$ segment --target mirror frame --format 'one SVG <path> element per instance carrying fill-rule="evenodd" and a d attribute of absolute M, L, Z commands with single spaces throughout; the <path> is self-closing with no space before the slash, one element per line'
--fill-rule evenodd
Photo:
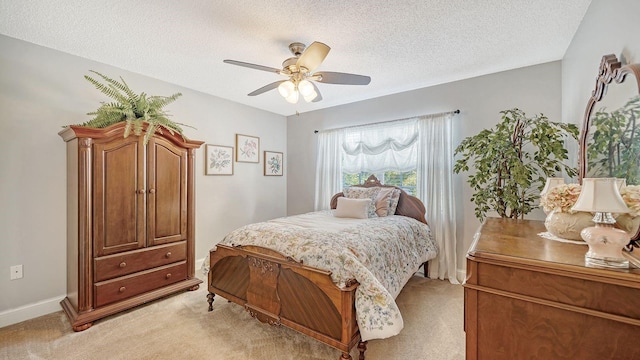
<path fill-rule="evenodd" d="M 586 175 L 588 170 L 587 166 L 586 155 L 588 132 L 590 125 L 590 118 L 596 103 L 602 100 L 607 88 L 611 83 L 620 84 L 626 80 L 628 74 L 636 78 L 636 90 L 640 96 L 640 64 L 632 64 L 623 66 L 614 54 L 610 54 L 602 57 L 596 81 L 595 89 L 593 90 L 586 107 L 581 132 L 580 131 L 578 162 L 579 183 L 582 184 L 582 180 Z"/>

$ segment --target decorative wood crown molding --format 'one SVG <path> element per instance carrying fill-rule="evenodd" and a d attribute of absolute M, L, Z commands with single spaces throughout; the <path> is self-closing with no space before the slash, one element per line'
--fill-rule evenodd
<path fill-rule="evenodd" d="M 626 77 L 630 74 L 635 77 L 637 91 L 640 95 L 640 64 L 633 64 L 622 66 L 622 64 L 614 54 L 609 54 L 602 57 L 599 68 L 594 89 L 587 103 L 584 115 L 582 127 L 579 139 L 578 169 L 579 177 L 579 182 L 582 183 L 582 179 L 587 175 L 587 168 L 586 153 L 588 133 L 590 125 L 590 118 L 596 103 L 602 100 L 607 88 L 611 83 L 620 84 L 625 81 Z"/>

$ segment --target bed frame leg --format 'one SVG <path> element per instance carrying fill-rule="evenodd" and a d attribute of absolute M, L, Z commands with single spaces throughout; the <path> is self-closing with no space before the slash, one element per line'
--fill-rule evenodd
<path fill-rule="evenodd" d="M 215 295 L 214 293 L 210 293 L 208 294 L 207 295 L 207 301 L 209 305 L 208 309 L 209 313 L 211 311 L 213 311 L 213 304 Z"/>
<path fill-rule="evenodd" d="M 341 357 L 340 358 L 340 359 L 351 360 L 352 360 L 352 359 L 351 355 L 347 352 L 343 352 Z"/>
<path fill-rule="evenodd" d="M 428 278 L 428 273 L 429 263 L 428 261 L 424 263 L 423 262 L 423 266 L 424 276 L 426 278 Z"/>
<path fill-rule="evenodd" d="M 367 348 L 367 341 L 360 341 L 357 347 L 359 351 L 359 360 L 365 360 L 365 352 Z"/>

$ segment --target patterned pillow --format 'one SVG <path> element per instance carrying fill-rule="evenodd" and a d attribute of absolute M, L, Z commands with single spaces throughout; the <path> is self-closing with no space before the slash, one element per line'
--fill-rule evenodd
<path fill-rule="evenodd" d="M 394 188 L 389 200 L 389 206 L 388 215 L 394 215 L 396 211 L 399 200 L 401 194 L 401 190 L 396 188 Z"/>
<path fill-rule="evenodd" d="M 368 215 L 370 218 L 377 217 L 376 211 L 375 200 L 381 188 L 377 187 L 366 188 L 358 187 L 348 187 L 343 190 L 343 193 L 346 198 L 357 199 L 370 199 L 371 201 L 368 211 Z"/>
<path fill-rule="evenodd" d="M 379 192 L 376 198 L 376 214 L 380 217 L 384 217 L 389 215 L 391 197 L 394 190 L 397 189 L 390 187 L 381 187 Z"/>

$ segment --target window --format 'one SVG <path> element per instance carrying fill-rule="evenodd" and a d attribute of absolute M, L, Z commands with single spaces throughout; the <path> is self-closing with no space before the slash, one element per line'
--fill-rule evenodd
<path fill-rule="evenodd" d="M 380 173 L 376 173 L 374 174 L 369 172 L 351 173 L 343 172 L 343 187 L 346 187 L 361 184 L 371 175 L 375 175 L 379 179 L 381 183 L 388 185 L 393 185 L 399 187 L 409 194 L 416 197 L 417 174 L 416 170 L 401 172 L 391 170 Z"/>

